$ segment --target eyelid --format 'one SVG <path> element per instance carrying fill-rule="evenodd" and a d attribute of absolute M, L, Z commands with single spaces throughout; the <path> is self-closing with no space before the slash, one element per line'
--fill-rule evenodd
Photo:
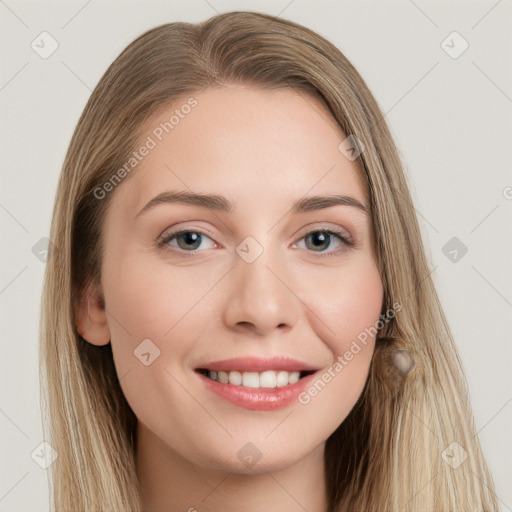
<path fill-rule="evenodd" d="M 307 235 L 313 232 L 325 232 L 334 234 L 340 237 L 343 241 L 351 246 L 355 244 L 355 243 L 349 231 L 339 226 L 334 226 L 320 223 L 320 226 L 308 226 L 302 233 L 297 240 L 301 240 L 303 238 Z"/>

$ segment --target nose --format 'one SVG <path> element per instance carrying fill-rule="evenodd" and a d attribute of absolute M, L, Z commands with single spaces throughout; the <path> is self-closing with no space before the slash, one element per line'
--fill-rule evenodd
<path fill-rule="evenodd" d="M 234 267 L 228 275 L 230 289 L 226 299 L 224 311 L 224 321 L 229 328 L 241 332 L 249 330 L 261 336 L 271 335 L 273 330 L 291 330 L 299 319 L 303 305 L 298 295 L 297 277 L 293 275 L 293 268 L 286 264 L 286 258 L 280 257 L 274 252 L 264 248 L 262 254 L 250 263 L 243 258 L 237 255 L 234 261 Z"/>

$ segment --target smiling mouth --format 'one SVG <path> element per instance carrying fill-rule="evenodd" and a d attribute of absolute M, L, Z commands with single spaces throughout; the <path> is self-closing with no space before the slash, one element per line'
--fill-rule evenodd
<path fill-rule="evenodd" d="M 279 388 L 294 384 L 303 378 L 314 373 L 316 370 L 306 371 L 298 371 L 270 370 L 259 372 L 249 372 L 233 370 L 234 371 L 216 371 L 200 368 L 195 371 L 200 373 L 210 379 L 220 383 L 249 388 L 261 388 L 266 389 Z"/>

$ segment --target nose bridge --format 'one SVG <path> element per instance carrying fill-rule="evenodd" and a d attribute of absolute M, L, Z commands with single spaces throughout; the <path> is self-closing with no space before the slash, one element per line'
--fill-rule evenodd
<path fill-rule="evenodd" d="M 228 307 L 228 322 L 233 325 L 239 323 L 251 323 L 256 328 L 261 331 L 269 330 L 283 324 L 291 325 L 295 323 L 299 309 L 297 296 L 292 292 L 293 286 L 291 273 L 287 271 L 284 258 L 279 255 L 279 248 L 269 246 L 270 235 L 261 244 L 255 237 L 247 236 L 236 248 L 237 256 L 234 263 L 233 274 L 233 288 Z"/>
<path fill-rule="evenodd" d="M 255 297 L 261 292 L 266 292 L 266 296 L 267 302 L 273 298 L 276 294 L 281 295 L 283 291 L 283 285 L 275 275 L 283 265 L 279 265 L 278 249 L 270 244 L 271 237 L 267 236 L 261 243 L 252 236 L 247 236 L 239 245 L 236 249 L 238 257 L 235 264 L 235 270 L 238 276 L 240 286 L 247 287 L 247 292 Z"/>
<path fill-rule="evenodd" d="M 244 261 L 245 265 L 240 264 L 240 266 L 248 270 L 255 268 L 262 269 L 272 265 L 274 260 L 276 260 L 276 248 L 271 245 L 269 237 L 261 244 L 252 237 L 248 236 L 237 248 L 237 253 L 242 260 Z"/>

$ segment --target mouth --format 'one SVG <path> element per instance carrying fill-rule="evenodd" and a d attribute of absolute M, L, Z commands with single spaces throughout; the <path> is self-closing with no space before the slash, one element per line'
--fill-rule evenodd
<path fill-rule="evenodd" d="M 285 408 L 292 405 L 298 399 L 298 395 L 310 385 L 319 369 L 308 365 L 298 360 L 283 356 L 274 356 L 269 358 L 247 357 L 236 358 L 203 364 L 194 370 L 207 390 L 236 406 L 251 410 L 268 411 Z"/>
<path fill-rule="evenodd" d="M 219 383 L 256 389 L 265 389 L 280 388 L 297 383 L 300 380 L 316 372 L 316 370 L 288 371 L 284 370 L 267 370 L 262 372 L 258 372 L 235 370 L 228 371 L 218 370 L 218 371 L 205 368 L 199 368 L 195 371 L 208 378 Z"/>

